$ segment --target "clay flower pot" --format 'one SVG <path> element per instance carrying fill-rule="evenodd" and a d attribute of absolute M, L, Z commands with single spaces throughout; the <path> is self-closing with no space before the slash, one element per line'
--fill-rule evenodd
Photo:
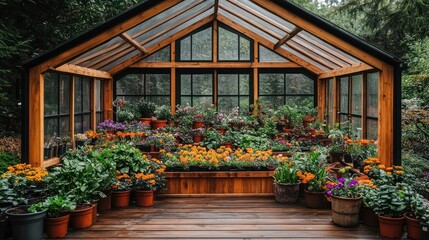
<path fill-rule="evenodd" d="M 139 206 L 146 207 L 153 206 L 154 204 L 154 191 L 152 190 L 135 190 L 136 202 L 137 205 Z"/>
<path fill-rule="evenodd" d="M 74 210 L 70 212 L 70 217 L 69 224 L 71 228 L 78 229 L 82 229 L 90 227 L 92 224 L 93 209 L 93 205 L 89 204 L 81 204 L 83 205 L 78 205 L 78 207 Z"/>
<path fill-rule="evenodd" d="M 326 203 L 325 192 L 312 192 L 305 190 L 304 191 L 304 195 L 305 203 L 306 207 L 316 209 L 322 209 L 326 207 Z"/>
<path fill-rule="evenodd" d="M 403 228 L 405 217 L 401 217 L 397 218 L 387 217 L 379 215 L 378 217 L 379 221 L 379 227 L 380 235 L 383 237 L 390 238 L 394 238 L 398 239 L 402 237 L 403 232 Z"/>
<path fill-rule="evenodd" d="M 63 216 L 55 218 L 45 218 L 45 227 L 48 238 L 62 238 L 66 236 L 68 232 L 68 226 L 70 215 L 71 214 L 68 214 Z"/>
<path fill-rule="evenodd" d="M 117 208 L 125 207 L 129 206 L 131 190 L 128 190 L 124 191 L 113 191 L 112 194 L 112 207 Z"/>
<path fill-rule="evenodd" d="M 419 220 L 416 219 L 407 214 L 403 215 L 405 216 L 407 227 L 407 237 L 414 240 L 414 239 L 417 240 L 422 239 L 423 231 Z"/>

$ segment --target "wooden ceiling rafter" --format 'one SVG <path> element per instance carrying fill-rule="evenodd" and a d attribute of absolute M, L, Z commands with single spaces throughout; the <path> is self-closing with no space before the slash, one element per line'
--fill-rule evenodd
<path fill-rule="evenodd" d="M 215 19 L 217 19 L 219 7 L 219 0 L 215 0 L 214 5 L 214 15 Z"/>
<path fill-rule="evenodd" d="M 50 68 L 50 70 L 59 71 L 61 72 L 74 74 L 88 76 L 88 77 L 92 77 L 104 79 L 110 79 L 112 78 L 111 74 L 105 71 L 102 71 L 84 67 L 72 64 L 65 64 L 55 68 Z"/>
<path fill-rule="evenodd" d="M 218 20 L 224 24 L 240 32 L 258 42 L 262 45 L 269 49 L 273 49 L 274 43 L 263 37 L 255 33 L 251 30 L 247 28 L 242 26 L 226 17 L 221 14 L 218 15 Z M 300 58 L 286 50 L 282 48 L 273 51 L 280 55 L 294 62 L 300 66 L 303 67 L 316 74 L 320 74 L 325 72 L 312 64 Z"/>
<path fill-rule="evenodd" d="M 235 12 L 232 10 L 226 7 L 227 6 L 220 5 L 220 8 L 225 11 L 234 16 L 242 20 L 264 32 L 276 39 L 281 39 L 282 37 L 280 35 L 269 30 L 260 24 L 255 21 L 244 16 L 239 13 Z M 336 69 L 333 65 L 328 65 L 327 61 L 322 60 L 324 59 L 319 59 L 296 47 L 296 45 L 289 45 L 289 47 L 290 47 L 296 51 L 299 52 L 304 55 L 310 59 L 327 68 L 331 70 Z M 271 50 L 275 51 L 274 47 L 272 47 Z M 338 65 L 334 63 L 333 63 L 336 67 Z M 314 54 L 318 55 L 317 53 Z"/>
<path fill-rule="evenodd" d="M 133 46 L 134 48 L 147 55 L 148 53 L 146 49 L 141 45 L 137 42 L 130 36 L 126 33 L 122 33 L 121 35 L 120 33 L 120 37 L 124 40 L 129 44 Z"/>
<path fill-rule="evenodd" d="M 214 19 L 214 15 L 212 14 L 194 23 L 189 26 L 184 30 L 180 31 L 152 46 L 148 48 L 147 49 L 149 53 L 150 54 L 151 54 L 161 49 L 182 37 L 213 21 Z M 108 70 L 107 72 L 109 72 L 112 76 L 116 74 L 135 63 L 141 60 L 144 56 L 140 53 L 129 59 Z"/>
<path fill-rule="evenodd" d="M 274 49 L 278 49 L 279 48 L 284 44 L 291 39 L 296 35 L 302 30 L 301 28 L 296 26 L 290 33 L 284 34 L 286 35 L 275 44 Z"/>
<path fill-rule="evenodd" d="M 279 23 L 274 20 L 268 18 L 264 15 L 257 11 L 243 4 L 238 1 L 226 0 L 227 1 L 248 12 L 256 16 L 262 20 L 278 28 L 283 31 L 288 33 L 292 31 L 292 30 Z M 342 55 L 334 52 L 330 49 L 315 41 L 311 39 L 305 38 L 305 40 L 333 56 L 334 56 L 351 65 L 356 63 Z M 299 37 L 300 33 L 295 36 Z M 301 37 L 303 39 L 304 41 L 304 38 Z M 295 23 L 290 23 L 293 24 Z"/>
<path fill-rule="evenodd" d="M 322 29 L 314 24 L 298 16 L 292 12 L 286 9 L 271 1 L 267 0 L 249 0 L 270 12 L 294 24 L 300 26 L 304 30 L 316 36 L 320 39 L 333 45 L 340 50 L 362 61 L 378 69 L 382 69 L 383 65 L 382 61 L 364 51 L 350 44 L 344 40 L 338 37 L 333 35 L 327 31 Z"/>
<path fill-rule="evenodd" d="M 144 41 L 138 44 L 143 45 L 144 45 L 168 32 L 177 27 L 191 20 L 200 15 L 211 8 L 213 7 L 211 6 L 206 6 L 206 7 L 199 10 L 199 11 L 195 12 L 188 16 L 183 19 L 179 22 L 177 22 L 171 25 L 167 28 L 162 31 L 159 32 L 144 40 Z M 132 52 L 133 49 L 127 49 L 125 50 L 120 52 L 115 55 L 115 58 L 109 58 L 102 61 L 95 65 L 91 66 L 92 67 L 98 69 L 102 68 L 122 57 Z"/>
<path fill-rule="evenodd" d="M 286 62 L 284 63 L 280 62 L 270 63 L 272 62 L 267 63 L 263 62 L 138 62 L 128 67 L 131 68 L 302 68 L 301 66 L 293 62 Z"/>
<path fill-rule="evenodd" d="M 324 79 L 338 76 L 347 75 L 355 73 L 367 71 L 375 69 L 373 67 L 369 65 L 364 63 L 360 63 L 360 64 L 351 65 L 350 67 L 346 67 L 341 69 L 338 69 L 330 71 L 325 72 L 319 75 L 319 79 Z"/>

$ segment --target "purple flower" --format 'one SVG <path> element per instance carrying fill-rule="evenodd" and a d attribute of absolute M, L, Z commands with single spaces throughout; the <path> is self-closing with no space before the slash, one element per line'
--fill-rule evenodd
<path fill-rule="evenodd" d="M 331 189 L 334 188 L 334 185 L 330 183 L 328 183 L 327 186 L 327 188 Z"/>
<path fill-rule="evenodd" d="M 339 184 L 340 183 L 344 183 L 345 181 L 345 179 L 341 177 L 341 178 L 338 179 Z"/>
<path fill-rule="evenodd" d="M 332 190 L 328 191 L 327 190 L 327 195 L 330 196 L 332 196 Z"/>
<path fill-rule="evenodd" d="M 429 172 L 426 172 L 424 175 L 424 177 L 429 178 Z"/>
<path fill-rule="evenodd" d="M 358 182 L 358 181 L 354 179 L 352 180 L 351 180 L 349 184 L 348 183 L 347 187 L 356 186 Z"/>
<path fill-rule="evenodd" d="M 338 189 L 342 188 L 344 185 L 344 184 L 340 182 L 341 183 L 337 183 L 339 184 L 335 187 Z"/>

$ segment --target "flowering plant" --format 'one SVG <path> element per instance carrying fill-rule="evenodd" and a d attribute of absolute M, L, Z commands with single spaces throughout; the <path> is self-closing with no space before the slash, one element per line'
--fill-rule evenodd
<path fill-rule="evenodd" d="M 125 127 L 124 124 L 117 122 L 119 123 L 115 123 L 113 120 L 107 119 L 106 119 L 98 125 L 97 129 L 101 131 L 120 131 L 124 130 Z"/>
<path fill-rule="evenodd" d="M 296 167 L 293 163 L 294 162 L 287 162 L 289 163 L 284 163 L 279 166 L 274 172 L 274 178 L 276 183 L 285 184 L 290 184 L 299 183 L 298 169 Z"/>
<path fill-rule="evenodd" d="M 156 186 L 155 174 L 151 173 L 151 174 L 138 173 L 133 176 L 133 188 L 137 190 L 154 190 L 156 189 L 155 185 Z"/>
<path fill-rule="evenodd" d="M 358 182 L 357 180 L 350 178 L 338 178 L 336 182 L 330 183 L 327 184 L 327 194 L 330 196 L 342 197 L 347 198 L 358 198 L 362 196 L 361 188 L 359 187 Z"/>
<path fill-rule="evenodd" d="M 112 189 L 115 191 L 124 191 L 131 190 L 132 186 L 132 181 L 130 177 L 127 173 L 121 173 L 118 169 L 116 172 L 117 175 L 116 178 L 117 181 L 114 182 L 112 186 Z"/>
<path fill-rule="evenodd" d="M 75 134 L 75 137 L 74 135 L 76 141 L 84 141 L 88 140 L 88 138 L 86 134 L 82 133 L 77 133 L 79 134 Z"/>

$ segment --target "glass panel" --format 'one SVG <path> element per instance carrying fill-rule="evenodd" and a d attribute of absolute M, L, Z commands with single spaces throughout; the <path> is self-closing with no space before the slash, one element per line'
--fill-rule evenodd
<path fill-rule="evenodd" d="M 82 101 L 82 78 L 80 77 L 75 77 L 74 84 L 75 89 L 74 92 L 75 92 L 74 99 L 74 113 L 81 113 L 83 104 Z"/>
<path fill-rule="evenodd" d="M 244 113 L 248 113 L 246 112 L 250 111 L 249 106 L 249 97 L 240 97 L 240 112 Z"/>
<path fill-rule="evenodd" d="M 239 75 L 240 87 L 240 95 L 249 95 L 250 93 L 249 85 L 250 81 L 250 76 L 247 74 L 241 74 Z"/>
<path fill-rule="evenodd" d="M 371 139 L 376 140 L 378 139 L 378 121 L 376 120 L 371 119 L 367 119 L 367 139 Z"/>
<path fill-rule="evenodd" d="M 94 56 L 98 56 L 97 52 L 98 52 L 105 49 L 113 49 L 125 43 L 125 42 L 122 38 L 118 37 L 115 37 L 107 42 L 96 47 L 86 52 L 72 60 L 71 63 L 74 64 L 77 60 L 82 59 L 90 55 L 95 54 Z"/>
<path fill-rule="evenodd" d="M 60 75 L 59 92 L 60 98 L 59 96 L 60 113 L 63 114 L 68 114 L 70 111 L 70 76 L 66 75 Z"/>
<path fill-rule="evenodd" d="M 96 104 L 96 111 L 98 112 L 103 110 L 103 94 L 102 81 L 100 80 L 95 80 L 95 84 Z"/>
<path fill-rule="evenodd" d="M 181 103 L 179 103 L 183 106 L 188 105 L 186 104 L 192 105 L 191 102 L 191 97 L 181 97 Z"/>
<path fill-rule="evenodd" d="M 238 75 L 236 74 L 219 74 L 218 77 L 218 95 L 238 95 Z M 238 106 L 238 103 L 237 105 L 234 106 Z"/>
<path fill-rule="evenodd" d="M 335 122 L 334 117 L 334 100 L 333 79 L 329 79 L 327 83 L 328 84 L 327 95 L 326 100 L 327 98 L 327 107 L 328 121 L 329 125 L 333 126 Z"/>
<path fill-rule="evenodd" d="M 194 74 L 193 77 L 193 82 L 192 86 L 193 90 L 193 95 L 212 95 L 213 93 L 213 89 L 212 74 Z"/>
<path fill-rule="evenodd" d="M 362 113 L 362 75 L 352 76 L 352 106 L 351 113 L 354 114 L 361 115 Z"/>
<path fill-rule="evenodd" d="M 213 104 L 213 100 L 212 97 L 193 97 L 193 106 L 197 106 L 198 105 L 208 107 L 212 105 Z"/>
<path fill-rule="evenodd" d="M 379 74 L 378 72 L 376 73 L 371 73 L 367 74 L 367 115 L 373 117 L 377 117 L 378 115 L 378 88 Z"/>
<path fill-rule="evenodd" d="M 285 83 L 284 74 L 270 73 L 262 73 L 264 74 L 259 74 L 259 94 L 263 95 L 268 94 L 268 95 L 277 94 L 284 94 L 284 85 Z"/>
<path fill-rule="evenodd" d="M 84 115 L 83 116 L 83 123 L 82 121 L 83 130 L 82 128 L 83 132 L 84 132 L 91 129 L 90 122 L 90 114 L 86 114 Z"/>
<path fill-rule="evenodd" d="M 129 74 L 116 81 L 116 89 L 117 95 L 143 95 L 144 93 L 144 75 L 142 74 Z"/>
<path fill-rule="evenodd" d="M 233 108 L 239 106 L 238 97 L 218 97 L 218 111 L 224 112 L 228 112 Z"/>
<path fill-rule="evenodd" d="M 351 123 L 352 127 L 352 133 L 353 133 L 357 134 L 358 138 L 361 138 L 362 136 L 362 126 L 361 117 L 353 117 L 351 118 L 352 124 Z"/>
<path fill-rule="evenodd" d="M 303 54 L 299 51 L 293 49 L 287 45 L 283 45 L 282 48 L 287 51 L 295 55 L 299 58 L 305 61 L 306 61 L 317 68 L 323 71 L 328 71 L 335 68 L 335 65 L 329 64 L 329 68 L 324 65 L 320 64 L 322 63 L 326 63 L 327 64 L 329 63 L 325 61 L 324 62 L 322 58 L 319 62 L 314 60 L 306 55 Z M 315 56 L 314 59 L 317 59 Z M 305 50 L 302 51 L 306 52 Z"/>
<path fill-rule="evenodd" d="M 83 112 L 90 112 L 90 93 L 91 89 L 90 84 L 90 79 L 88 78 L 83 78 L 83 90 L 82 88 L 83 94 L 83 104 L 82 108 Z"/>
<path fill-rule="evenodd" d="M 340 123 L 344 123 L 344 122 L 348 121 L 348 116 L 345 114 L 340 114 Z"/>
<path fill-rule="evenodd" d="M 170 52 L 170 45 L 167 45 L 169 46 L 163 48 L 152 54 L 147 57 L 146 57 L 140 62 L 169 62 L 171 61 Z"/>
<path fill-rule="evenodd" d="M 48 72 L 44 74 L 44 115 L 46 116 L 53 115 L 57 115 L 58 113 L 58 82 L 58 74 L 50 72 Z"/>
<path fill-rule="evenodd" d="M 259 45 L 259 61 L 262 62 L 289 62 L 287 59 L 276 53 L 265 47 L 261 45 Z"/>
<path fill-rule="evenodd" d="M 180 59 L 183 60 L 191 60 L 191 36 L 189 36 L 184 39 L 180 41 Z"/>
<path fill-rule="evenodd" d="M 100 113 L 96 113 L 96 124 L 98 127 L 99 123 L 101 123 L 102 122 L 104 118 L 103 117 L 103 113 L 102 112 Z"/>
<path fill-rule="evenodd" d="M 170 95 L 170 74 L 146 74 L 146 94 L 149 95 Z"/>
<path fill-rule="evenodd" d="M 83 124 L 82 123 L 82 115 L 75 115 L 74 118 L 74 131 L 75 135 L 77 133 L 83 133 L 82 128 Z"/>
<path fill-rule="evenodd" d="M 181 77 L 181 95 L 191 95 L 191 89 L 192 83 L 191 85 L 192 78 L 190 74 L 182 74 Z"/>
<path fill-rule="evenodd" d="M 212 29 L 211 27 L 192 35 L 192 60 L 212 60 Z"/>
<path fill-rule="evenodd" d="M 310 107 L 314 107 L 314 97 L 312 96 L 286 96 L 286 104 L 292 106 L 304 107 L 305 106 Z"/>
<path fill-rule="evenodd" d="M 251 48 L 250 41 L 242 37 L 240 37 L 240 60 L 250 60 L 250 52 Z"/>
<path fill-rule="evenodd" d="M 149 96 L 148 95 L 147 100 L 154 103 L 159 106 L 165 105 L 170 106 L 170 96 Z"/>
<path fill-rule="evenodd" d="M 44 123 L 44 137 L 47 138 L 55 136 L 58 136 L 58 119 L 56 118 L 45 118 Z"/>
<path fill-rule="evenodd" d="M 270 108 L 278 108 L 283 105 L 284 105 L 284 96 L 260 96 L 259 99 L 262 103 L 263 104 Z"/>
<path fill-rule="evenodd" d="M 349 93 L 348 86 L 348 78 L 346 77 L 340 79 L 340 112 L 344 113 L 348 113 L 348 91 Z"/>
<path fill-rule="evenodd" d="M 60 120 L 59 136 L 63 136 L 70 135 L 70 120 L 69 116 L 65 116 L 67 117 L 61 117 Z"/>
<path fill-rule="evenodd" d="M 219 27 L 219 44 L 218 42 L 219 47 L 218 52 L 219 50 L 219 60 L 238 60 L 238 43 L 239 39 L 238 35 L 221 27 Z"/>
<path fill-rule="evenodd" d="M 112 58 L 115 59 L 115 60 L 107 65 L 100 68 L 100 67 L 97 68 L 104 71 L 108 71 L 120 64 L 133 57 L 140 53 L 142 53 L 138 50 L 134 50 L 127 54 L 123 55 L 124 54 L 120 54 L 116 57 Z M 119 57 L 119 56 L 123 56 L 121 57 Z M 133 47 L 132 49 L 134 49 Z"/>
<path fill-rule="evenodd" d="M 314 94 L 314 80 L 309 78 L 306 76 L 302 74 L 286 74 L 286 93 L 289 94 Z"/>
<path fill-rule="evenodd" d="M 145 98 L 142 96 L 117 96 L 118 99 L 121 99 L 127 102 L 129 102 L 129 104 L 134 104 L 138 102 L 139 100 Z"/>

